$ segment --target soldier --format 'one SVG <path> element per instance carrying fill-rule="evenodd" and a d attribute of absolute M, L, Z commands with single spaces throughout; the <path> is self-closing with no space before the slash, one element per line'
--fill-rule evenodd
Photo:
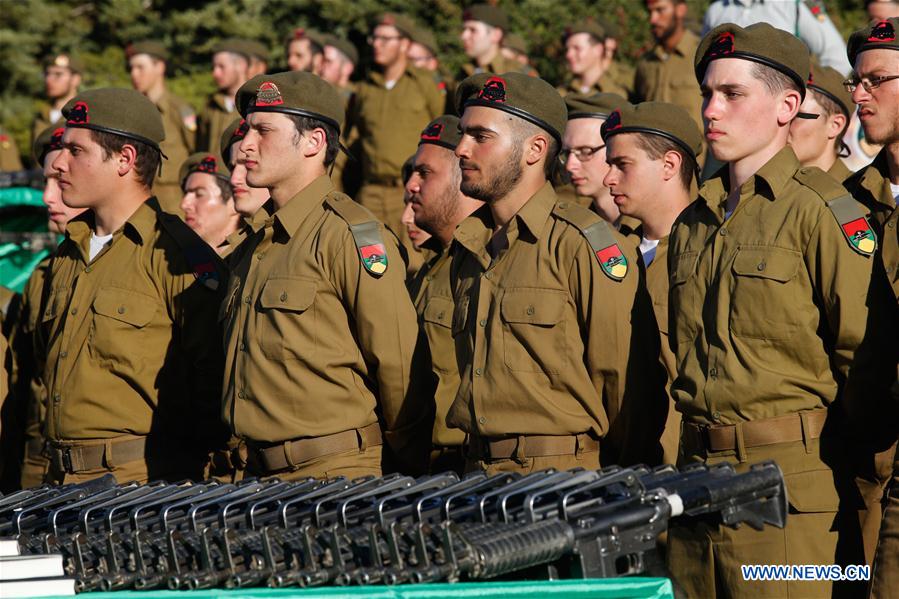
<path fill-rule="evenodd" d="M 678 216 L 668 240 L 668 265 L 670 276 L 670 342 L 678 372 L 670 390 L 683 419 L 681 447 L 684 462 L 737 462 L 738 470 L 765 459 L 775 460 L 785 474 L 790 511 L 785 528 L 733 530 L 707 523 L 669 528 L 669 569 L 689 597 L 830 596 L 831 581 L 744 581 L 739 574 L 741 564 L 858 564 L 864 559 L 848 512 L 837 514 L 846 477 L 848 448 L 839 429 L 841 390 L 856 388 L 856 350 L 865 333 L 866 309 L 865 301 L 875 244 L 862 207 L 850 199 L 838 183 L 818 169 L 802 167 L 787 142 L 789 127 L 803 100 L 810 67 L 808 50 L 801 40 L 764 22 L 745 28 L 728 23 L 708 32 L 695 56 L 695 70 L 703 93 L 706 139 L 715 158 L 727 165 L 702 185 L 698 199 Z"/>
<path fill-rule="evenodd" d="M 470 60 L 462 66 L 462 70 L 458 77 L 459 81 L 473 74 L 479 73 L 530 72 L 516 61 L 512 61 L 504 57 L 501 51 L 502 42 L 509 27 L 507 14 L 500 8 L 489 4 L 474 4 L 463 12 L 463 29 L 460 37 L 464 51 Z"/>
<path fill-rule="evenodd" d="M 43 131 L 62 118 L 62 108 L 77 92 L 82 80 L 83 64 L 78 58 L 68 53 L 60 53 L 49 56 L 44 62 L 44 73 L 45 93 L 50 105 L 43 105 L 34 117 L 32 128 L 32 144 Z"/>
<path fill-rule="evenodd" d="M 639 102 L 652 101 L 668 102 L 682 107 L 694 120 L 698 127 L 702 128 L 701 97 L 693 69 L 693 58 L 700 41 L 697 35 L 686 29 L 687 7 L 685 0 L 647 0 L 646 5 L 649 15 L 650 29 L 655 42 L 654 47 L 643 55 L 637 63 L 635 79 L 635 97 Z"/>
<path fill-rule="evenodd" d="M 401 219 L 415 251 L 422 254 L 421 261 L 424 265 L 433 256 L 433 252 L 425 247 L 425 243 L 431 238 L 431 234 L 418 227 L 415 223 L 415 215 L 411 201 L 411 196 L 407 187 L 404 187 L 404 208 Z M 402 177 L 404 185 L 408 184 L 413 172 L 415 155 L 409 157 L 402 167 Z M 411 283 L 412 279 L 407 279 L 407 284 Z M 418 273 L 410 273 L 411 277 Z"/>
<path fill-rule="evenodd" d="M 168 51 L 162 43 L 148 40 L 132 43 L 125 49 L 133 88 L 146 96 L 156 105 L 162 115 L 165 132 L 165 139 L 160 145 L 161 151 L 168 159 L 155 183 L 153 191 L 164 211 L 183 216 L 179 205 L 181 199 L 180 184 L 176 167 L 184 162 L 194 149 L 197 124 L 194 110 L 189 104 L 168 91 L 165 82 L 166 69 L 169 58 Z"/>
<path fill-rule="evenodd" d="M 446 416 L 459 388 L 459 376 L 452 333 L 453 296 L 450 281 L 450 248 L 456 226 L 484 203 L 464 195 L 460 189 L 461 171 L 454 151 L 461 137 L 458 116 L 444 115 L 434 120 L 422 131 L 411 177 L 406 185 L 416 225 L 431 236 L 422 246 L 435 253 L 416 275 L 409 288 L 418 314 L 419 326 L 427 338 L 435 387 L 433 394 L 436 410 L 432 436 L 430 471 L 436 473 L 451 470 L 461 474 L 464 470 L 465 460 L 462 451 L 465 435 L 459 428 L 447 428 Z"/>
<path fill-rule="evenodd" d="M 229 39 L 214 46 L 212 61 L 213 68 L 212 73 L 218 91 L 207 98 L 198 122 L 197 142 L 196 146 L 199 151 L 206 151 L 216 155 L 221 151 L 217 146 L 225 127 L 234 119 L 235 93 L 248 78 L 250 58 L 243 40 Z"/>
<path fill-rule="evenodd" d="M 354 198 L 400 237 L 402 243 L 409 249 L 412 245 L 400 222 L 403 206 L 403 190 L 400 171 L 404 160 L 415 150 L 418 132 L 431 120 L 442 113 L 444 105 L 444 94 L 438 87 L 431 72 L 422 70 L 409 64 L 407 53 L 414 24 L 404 16 L 387 13 L 378 18 L 369 40 L 373 50 L 376 69 L 368 73 L 364 81 L 359 83 L 349 111 L 347 137 L 358 136 L 361 148 L 360 154 L 362 186 Z M 410 268 L 417 269 L 420 264 L 411 263 Z"/>
<path fill-rule="evenodd" d="M 420 25 L 416 25 L 410 35 L 410 44 L 407 52 L 407 56 L 411 64 L 419 68 L 433 72 L 437 72 L 440 66 L 438 56 L 438 48 L 436 39 L 431 31 L 425 27 Z"/>
<path fill-rule="evenodd" d="M 502 44 L 501 51 L 504 57 L 509 60 L 513 60 L 526 67 L 530 67 L 530 60 L 528 54 L 528 47 L 526 42 L 522 36 L 514 33 L 510 33 L 504 36 Z"/>
<path fill-rule="evenodd" d="M 565 57 L 571 78 L 566 84 L 558 89 L 560 94 L 577 93 L 588 95 L 601 92 L 614 93 L 626 98 L 628 94 L 627 89 L 611 81 L 608 77 L 604 77 L 609 63 L 606 59 L 606 49 L 604 42 L 606 35 L 605 29 L 593 18 L 588 18 L 566 28 L 564 43 L 566 50 Z"/>
<path fill-rule="evenodd" d="M 629 98 L 633 96 L 635 71 L 633 67 L 616 59 L 619 46 L 618 40 L 620 36 L 619 28 L 613 21 L 599 17 L 597 19 L 600 26 L 605 32 L 605 37 L 603 44 L 605 48 L 604 67 L 604 77 L 609 84 L 622 89 L 627 93 L 621 95 Z"/>
<path fill-rule="evenodd" d="M 207 153 L 197 153 L 190 156 L 181 167 L 180 172 L 181 185 L 184 193 L 180 206 L 185 216 L 185 223 L 224 259 L 235 247 L 225 241 L 239 229 L 240 215 L 236 210 L 232 187 L 230 181 L 231 173 L 221 159 Z"/>
<path fill-rule="evenodd" d="M 899 3 L 895 0 L 865 0 L 865 7 L 867 15 L 869 21 L 874 20 L 878 21 L 885 20 L 899 16 Z"/>
<path fill-rule="evenodd" d="M 796 119 L 792 121 L 788 141 L 801 164 L 805 166 L 815 166 L 827 172 L 836 180 L 842 184 L 852 173 L 839 156 L 845 147 L 843 139 L 851 115 L 855 109 L 855 105 L 850 94 L 843 83 L 844 78 L 835 70 L 829 67 L 814 67 L 807 85 L 808 91 Z"/>
<path fill-rule="evenodd" d="M 556 160 L 567 118 L 564 101 L 546 81 L 518 73 L 478 74 L 463 81 L 456 97 L 463 135 L 455 151 L 460 160 L 463 194 L 487 202 L 456 229 L 450 274 L 455 308 L 452 323 L 461 380 L 459 391 L 446 418 L 447 426 L 461 428 L 468 436 L 466 470 L 533 472 L 546 468 L 597 468 L 602 464 L 660 461 L 659 439 L 667 410 L 656 328 L 636 249 L 597 215 L 575 204 L 558 202 L 546 172 Z"/>
<path fill-rule="evenodd" d="M 17 372 L 13 382 L 16 397 L 21 397 L 25 403 L 24 452 L 21 476 L 21 488 L 30 488 L 42 484 L 50 463 L 43 454 L 44 438 L 42 431 L 46 412 L 46 391 L 43 374 L 45 361 L 45 348 L 42 340 L 37 337 L 42 316 L 42 300 L 44 285 L 53 255 L 52 253 L 36 266 L 24 287 L 13 348 L 17 366 Z M 63 236 L 69 221 L 84 212 L 85 208 L 70 208 L 63 203 L 57 173 L 51 166 L 62 150 L 62 142 L 65 122 L 61 121 L 42 132 L 35 141 L 33 155 L 35 162 L 43 168 L 45 183 L 42 199 L 48 210 L 48 231 Z"/>
<path fill-rule="evenodd" d="M 239 150 L 240 144 L 249 129 L 248 125 L 243 118 L 239 118 L 229 124 L 224 133 L 221 141 L 222 153 L 222 159 L 231 172 L 230 181 L 233 193 L 235 209 L 246 221 L 255 215 L 269 198 L 269 192 L 264 188 L 250 187 L 246 181 L 247 170 L 246 163 L 246 155 Z"/>
<path fill-rule="evenodd" d="M 215 307 L 220 304 L 222 272 L 216 254 L 177 217 L 162 212 L 150 192 L 159 164 L 164 130 L 160 113 L 150 100 L 133 90 L 107 88 L 83 92 L 63 107 L 66 124 L 62 150 L 53 162 L 66 206 L 90 209 L 70 222 L 47 276 L 47 295 L 40 333 L 47 343 L 45 379 L 48 400 L 45 430 L 51 463 L 46 480 L 57 484 L 88 480 L 111 472 L 119 482 L 131 480 L 200 478 L 209 450 L 226 438 L 217 413 L 221 376 L 221 346 L 218 342 Z"/>
<path fill-rule="evenodd" d="M 559 158 L 570 178 L 578 197 L 587 199 L 592 210 L 618 230 L 620 222 L 620 212 L 603 180 L 609 169 L 606 159 L 606 149 L 601 136 L 601 126 L 612 111 L 630 105 L 625 99 L 615 94 L 607 93 L 587 95 L 573 94 L 566 96 L 565 101 L 568 111 L 568 118 Z"/>
<path fill-rule="evenodd" d="M 347 40 L 329 34 L 324 39 L 323 57 L 319 71 L 321 77 L 336 88 L 344 101 L 344 107 L 348 106 L 354 92 L 353 86 L 350 79 L 359 60 L 358 52 L 353 44 Z"/>
<path fill-rule="evenodd" d="M 649 102 L 630 107 L 618 108 L 606 122 L 603 131 L 608 167 L 604 182 L 608 187 L 622 214 L 638 221 L 639 225 L 628 234 L 639 250 L 646 268 L 646 280 L 662 342 L 662 360 L 668 374 L 668 387 L 676 375 L 674 356 L 669 346 L 668 306 L 669 276 L 667 265 L 668 236 L 675 219 L 691 202 L 691 186 L 697 171 L 697 158 L 702 148 L 702 135 L 685 110 L 672 104 Z M 674 401 L 669 401 L 668 419 L 662 437 L 663 461 L 668 464 L 677 464 L 680 435 L 680 415 L 674 408 Z"/>
<path fill-rule="evenodd" d="M 17 145 L 12 137 L 0 126 L 0 171 L 17 171 L 23 168 Z"/>
<path fill-rule="evenodd" d="M 269 51 L 267 47 L 260 42 L 252 40 L 244 40 L 243 42 L 249 61 L 248 72 L 248 78 L 267 73 L 268 69 Z"/>
<path fill-rule="evenodd" d="M 899 81 L 895 75 L 899 59 L 899 45 L 896 41 L 899 17 L 872 23 L 851 35 L 848 46 L 848 56 L 855 70 L 846 84 L 852 94 L 866 138 L 872 143 L 884 146 L 872 163 L 849 178 L 844 184 L 853 196 L 871 211 L 880 243 L 875 259 L 871 284 L 871 312 L 869 328 L 882 332 L 884 342 L 874 351 L 884 356 L 887 369 L 895 368 L 899 358 L 895 341 L 899 337 L 897 305 L 899 294 L 899 245 L 897 238 L 899 215 L 896 199 L 899 187 L 899 131 L 896 124 L 899 107 L 896 97 Z M 872 597 L 894 597 L 899 583 L 899 460 L 892 464 L 893 481 L 887 498 L 874 565 Z M 860 425 L 862 438 L 875 440 L 875 452 L 895 442 L 899 423 L 896 393 L 899 387 L 896 382 L 892 397 L 877 385 L 862 409 L 853 415 Z M 887 452 L 880 451 L 873 461 L 873 470 L 862 479 L 877 491 L 891 468 Z M 870 509 L 864 525 L 867 534 L 878 513 Z M 877 503 L 877 492 L 866 496 L 866 503 Z M 866 551 L 870 549 L 871 535 L 866 534 Z"/>
<path fill-rule="evenodd" d="M 277 475 L 286 478 L 380 475 L 383 438 L 406 470 L 423 471 L 431 436 L 420 434 L 431 427 L 433 411 L 423 406 L 409 383 L 417 334 L 414 309 L 404 286 L 404 269 L 397 243 L 367 210 L 333 189 L 326 171 L 338 150 L 338 137 L 344 115 L 335 89 L 310 73 L 292 72 L 253 78 L 238 93 L 238 108 L 251 127 L 240 144 L 240 152 L 246 155 L 249 185 L 268 188 L 272 199 L 263 206 L 265 221 L 254 221 L 254 231 L 233 255 L 233 272 L 223 314 L 227 350 L 223 414 L 235 435 L 246 441 L 249 476 Z"/>
<path fill-rule="evenodd" d="M 324 57 L 325 40 L 323 35 L 315 29 L 307 28 L 296 28 L 285 42 L 286 61 L 289 71 L 302 71 L 319 74 Z"/>

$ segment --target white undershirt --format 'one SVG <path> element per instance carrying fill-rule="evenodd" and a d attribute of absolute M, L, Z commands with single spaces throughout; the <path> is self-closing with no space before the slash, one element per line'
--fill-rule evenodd
<path fill-rule="evenodd" d="M 891 192 L 893 196 L 895 202 L 899 205 L 899 184 L 896 184 L 890 183 Z"/>
<path fill-rule="evenodd" d="M 226 108 L 229 113 L 234 111 L 235 107 L 235 101 L 234 99 L 229 97 L 225 97 L 224 99 L 224 103 Z"/>
<path fill-rule="evenodd" d="M 385 81 L 385 86 L 387 90 L 392 90 L 395 86 L 397 82 L 397 80 L 394 80 L 390 81 Z"/>
<path fill-rule="evenodd" d="M 113 236 L 112 234 L 102 236 L 98 236 L 94 233 L 92 233 L 90 239 L 89 257 L 91 261 L 109 244 Z"/>
<path fill-rule="evenodd" d="M 642 237 L 639 246 L 640 251 L 642 255 L 645 266 L 649 266 L 654 259 L 659 240 L 653 240 Z"/>
<path fill-rule="evenodd" d="M 59 110 L 55 109 L 51 109 L 49 112 L 49 118 L 51 123 L 54 123 L 58 121 L 62 118 L 62 111 L 60 108 Z"/>

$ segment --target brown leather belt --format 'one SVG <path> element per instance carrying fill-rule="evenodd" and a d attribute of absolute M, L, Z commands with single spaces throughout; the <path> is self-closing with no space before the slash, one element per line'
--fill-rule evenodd
<path fill-rule="evenodd" d="M 826 408 L 799 412 L 772 418 L 742 422 L 738 425 L 722 425 L 708 426 L 685 422 L 683 428 L 685 447 L 697 447 L 711 452 L 735 450 L 738 448 L 737 435 L 737 427 L 741 430 L 744 448 L 756 447 L 782 443 L 796 442 L 820 437 L 828 414 Z"/>
<path fill-rule="evenodd" d="M 353 429 L 321 437 L 297 439 L 264 446 L 248 441 L 249 455 L 249 462 L 263 472 L 273 472 L 296 468 L 300 464 L 329 455 L 381 445 L 382 437 L 379 423 L 374 423 L 360 429 Z"/>
<path fill-rule="evenodd" d="M 56 470 L 70 474 L 106 468 L 111 469 L 115 466 L 145 458 L 146 437 L 139 437 L 116 441 L 112 439 L 82 443 L 76 442 L 64 442 L 50 441 L 48 447 L 48 456 L 52 466 Z"/>
<path fill-rule="evenodd" d="M 469 452 L 472 457 L 483 459 L 503 459 L 517 457 L 542 457 L 568 455 L 574 455 L 584 452 L 594 452 L 599 450 L 599 442 L 587 434 L 583 433 L 575 435 L 554 436 L 546 435 L 522 435 L 504 438 L 469 437 Z"/>

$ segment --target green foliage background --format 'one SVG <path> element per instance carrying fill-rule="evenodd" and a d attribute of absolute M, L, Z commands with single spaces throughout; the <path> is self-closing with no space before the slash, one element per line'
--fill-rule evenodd
<path fill-rule="evenodd" d="M 0 0 L 0 125 L 13 134 L 21 150 L 27 154 L 32 116 L 43 100 L 42 58 L 55 51 L 68 51 L 78 55 L 86 65 L 83 87 L 131 86 L 125 67 L 124 46 L 131 41 L 151 38 L 165 41 L 173 58 L 169 62 L 169 88 L 198 108 L 205 96 L 214 90 L 209 64 L 209 50 L 217 40 L 226 37 L 247 37 L 263 41 L 271 51 L 271 71 L 284 68 L 283 41 L 295 27 L 306 26 L 346 36 L 363 51 L 363 61 L 370 59 L 364 51 L 369 21 L 385 10 L 407 13 L 433 30 L 443 51 L 441 61 L 452 72 L 464 60 L 458 40 L 463 7 L 472 3 L 441 0 L 192 0 Z M 501 0 L 497 3 L 509 13 L 513 29 L 528 41 L 534 65 L 544 78 L 556 83 L 565 72 L 561 36 L 565 26 L 590 15 L 599 15 L 620 28 L 620 60 L 632 63 L 651 43 L 643 0 Z M 856 0 L 828 0 L 825 4 L 838 28 L 846 35 L 865 21 L 864 12 Z M 688 0 L 692 20 L 698 24 L 710 0 Z"/>

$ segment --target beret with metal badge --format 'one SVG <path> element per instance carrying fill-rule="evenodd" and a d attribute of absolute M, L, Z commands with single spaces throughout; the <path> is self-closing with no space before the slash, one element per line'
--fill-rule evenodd
<path fill-rule="evenodd" d="M 187 179 L 192 173 L 204 173 L 212 175 L 226 182 L 230 183 L 230 172 L 226 164 L 212 154 L 204 152 L 199 152 L 189 156 L 181 166 L 179 172 L 179 180 L 183 190 Z"/>
<path fill-rule="evenodd" d="M 32 154 L 37 164 L 43 166 L 47 154 L 53 151 L 62 149 L 62 139 L 65 129 L 65 122 L 61 120 L 44 130 L 35 138 L 32 149 Z"/>
<path fill-rule="evenodd" d="M 117 135 L 140 141 L 161 152 L 159 145 L 165 138 L 165 132 L 160 112 L 154 103 L 142 94 L 132 89 L 116 88 L 101 88 L 82 92 L 72 99 L 61 109 L 68 128 L 85 128 Z"/>
<path fill-rule="evenodd" d="M 899 50 L 896 32 L 899 27 L 899 16 L 879 21 L 873 21 L 863 28 L 852 33 L 847 44 L 847 53 L 850 63 L 854 65 L 857 55 L 864 51 L 874 49 L 882 49 Z"/>
<path fill-rule="evenodd" d="M 454 115 L 443 115 L 431 121 L 420 134 L 420 139 L 418 145 L 429 144 L 438 145 L 450 150 L 455 150 L 461 139 L 461 133 L 459 129 L 460 119 Z"/>
<path fill-rule="evenodd" d="M 463 11 L 462 21 L 475 21 L 482 22 L 490 26 L 498 28 L 506 32 L 509 28 L 508 16 L 502 9 L 496 6 L 481 3 L 473 5 Z"/>
<path fill-rule="evenodd" d="M 568 112 L 568 120 L 583 118 L 608 118 L 609 114 L 616 109 L 630 107 L 630 103 L 620 95 L 612 93 L 595 93 L 593 94 L 569 94 L 564 99 Z"/>
<path fill-rule="evenodd" d="M 231 164 L 230 150 L 233 145 L 240 142 L 245 136 L 249 128 L 244 118 L 237 118 L 224 129 L 220 142 L 221 155 L 225 165 Z"/>
<path fill-rule="evenodd" d="M 288 44 L 295 40 L 307 39 L 314 44 L 323 48 L 326 42 L 326 36 L 317 30 L 312 28 L 299 27 L 294 29 L 288 37 L 286 41 Z"/>
<path fill-rule="evenodd" d="M 602 23 L 591 17 L 588 17 L 566 27 L 564 31 L 564 38 L 566 39 L 573 35 L 581 33 L 585 33 L 590 35 L 596 39 L 601 41 L 608 37 L 608 33 L 606 28 Z"/>
<path fill-rule="evenodd" d="M 602 139 L 607 143 L 612 136 L 623 133 L 641 133 L 661 136 L 677 144 L 687 152 L 695 162 L 702 149 L 702 135 L 698 127 L 688 112 L 679 106 L 662 102 L 644 102 L 636 105 L 614 110 L 603 124 L 601 130 Z"/>
<path fill-rule="evenodd" d="M 347 59 L 355 65 L 359 63 L 359 56 L 357 48 L 348 40 L 334 35 L 328 34 L 323 37 L 324 46 L 329 46 L 333 47 L 343 54 Z"/>
<path fill-rule="evenodd" d="M 414 21 L 410 18 L 404 15 L 389 12 L 379 15 L 373 24 L 373 28 L 382 25 L 395 27 L 400 34 L 411 39 L 417 27 Z"/>
<path fill-rule="evenodd" d="M 306 72 L 283 72 L 269 75 L 265 74 L 254 77 L 245 83 L 238 91 L 236 97 L 236 105 L 240 114 L 245 118 L 252 112 L 277 112 L 318 119 L 336 128 L 339 134 L 343 124 L 345 112 L 343 101 L 331 85 L 316 75 Z"/>
<path fill-rule="evenodd" d="M 49 56 L 44 59 L 43 64 L 44 69 L 51 67 L 58 67 L 67 68 L 74 73 L 78 73 L 80 74 L 84 72 L 84 66 L 82 62 L 78 57 L 68 53 L 58 53 Z"/>
<path fill-rule="evenodd" d="M 126 48 L 126 57 L 129 58 L 139 54 L 147 54 L 161 60 L 166 61 L 169 59 L 169 54 L 167 49 L 163 43 L 155 40 L 141 40 L 129 44 Z"/>
<path fill-rule="evenodd" d="M 430 29 L 420 25 L 416 25 L 413 32 L 411 32 L 410 38 L 412 41 L 421 45 L 428 49 L 436 57 L 438 53 L 438 46 L 433 33 Z"/>

